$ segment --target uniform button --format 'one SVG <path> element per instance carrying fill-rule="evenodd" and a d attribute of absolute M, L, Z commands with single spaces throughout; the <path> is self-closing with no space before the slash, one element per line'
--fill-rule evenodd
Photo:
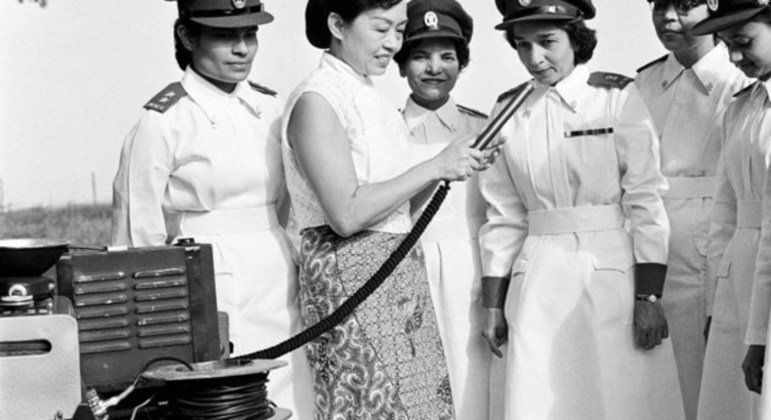
<path fill-rule="evenodd" d="M 711 93 L 712 89 L 713 89 L 713 85 L 712 83 L 708 83 L 706 87 L 707 91 Z"/>
<path fill-rule="evenodd" d="M 662 82 L 662 88 L 666 88 L 666 87 L 668 83 L 669 82 L 665 80 L 665 81 Z"/>

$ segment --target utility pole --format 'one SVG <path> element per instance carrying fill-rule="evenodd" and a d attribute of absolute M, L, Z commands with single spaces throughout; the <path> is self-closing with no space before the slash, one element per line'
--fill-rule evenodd
<path fill-rule="evenodd" d="M 94 172 L 93 171 L 91 175 L 92 191 L 92 201 L 95 206 L 97 203 L 96 181 L 96 177 Z"/>

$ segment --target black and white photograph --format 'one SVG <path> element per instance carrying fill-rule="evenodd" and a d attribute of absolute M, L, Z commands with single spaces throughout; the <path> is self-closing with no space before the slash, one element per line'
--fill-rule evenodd
<path fill-rule="evenodd" d="M 771 64 L 771 0 L 0 0 L 0 420 L 771 420 L 771 400 L 763 379 L 771 314 Z"/>

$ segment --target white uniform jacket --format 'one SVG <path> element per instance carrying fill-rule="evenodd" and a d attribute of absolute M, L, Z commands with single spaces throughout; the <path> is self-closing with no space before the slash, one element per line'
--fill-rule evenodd
<path fill-rule="evenodd" d="M 671 53 L 641 68 L 636 78 L 636 83 L 651 114 L 660 139 L 662 173 L 668 178 L 669 189 L 663 199 L 671 225 L 667 276 L 663 302 L 674 347 L 682 393 L 688 419 L 696 419 L 700 385 L 709 394 L 723 392 L 724 376 L 710 367 L 708 383 L 702 383 L 702 369 L 706 345 L 703 334 L 707 316 L 711 316 L 711 302 L 715 290 L 708 285 L 706 273 L 709 218 L 715 186 L 715 176 L 722 145 L 721 141 L 723 113 L 735 94 L 748 84 L 748 80 L 738 68 L 730 63 L 726 46 L 720 43 L 690 68 L 685 68 Z M 703 398 L 700 413 L 709 413 L 726 402 L 718 398 Z M 719 351 L 712 356 L 720 358 L 723 353 Z"/>
<path fill-rule="evenodd" d="M 716 277 L 717 284 L 712 329 L 710 340 L 716 329 L 746 329 L 746 344 L 766 344 L 771 296 L 769 292 L 769 240 L 766 234 L 768 218 L 763 205 L 771 145 L 771 108 L 767 83 L 758 82 L 740 93 L 726 112 L 725 121 L 725 145 L 719 175 L 719 183 L 712 217 L 710 255 L 711 275 Z M 768 388 L 764 385 L 759 414 L 757 405 L 753 406 L 755 418 L 771 419 L 771 407 L 768 402 Z M 746 345 L 734 351 L 734 367 L 743 380 L 740 367 L 746 353 Z M 745 405 L 751 405 L 756 397 L 743 386 L 735 393 L 744 397 Z M 761 224 L 765 230 L 761 237 Z M 717 305 L 722 300 L 728 304 Z"/>
<path fill-rule="evenodd" d="M 609 73 L 593 73 L 581 65 L 554 87 L 539 85 L 501 132 L 506 141 L 501 157 L 491 169 L 480 174 L 480 190 L 489 204 L 486 223 L 480 231 L 480 249 L 484 276 L 511 277 L 504 311 L 509 326 L 505 408 L 506 419 L 682 419 L 684 415 L 670 340 L 648 352 L 635 347 L 633 330 L 634 263 L 666 263 L 669 228 L 661 196 L 667 185 L 658 168 L 659 154 L 655 133 L 647 110 L 631 79 Z M 624 227 L 626 218 L 630 220 L 630 234 Z M 492 112 L 496 115 L 502 105 L 500 101 Z"/>
<path fill-rule="evenodd" d="M 134 246 L 160 245 L 181 237 L 194 237 L 196 241 L 213 245 L 218 310 L 228 312 L 230 338 L 234 346 L 234 356 L 266 348 L 289 337 L 299 326 L 296 273 L 287 239 L 277 220 L 276 204 L 284 188 L 280 141 L 278 136 L 279 101 L 263 89 L 242 81 L 230 95 L 220 90 L 188 68 L 179 84 L 173 84 L 150 101 L 145 112 L 126 138 L 122 150 L 119 168 L 113 184 L 113 243 Z M 304 404 L 310 414 L 311 379 L 301 350 L 292 358 L 300 363 L 272 372 L 269 388 L 272 400 L 302 416 Z M 292 386 L 303 388 L 297 395 L 298 404 L 293 403 Z"/>
<path fill-rule="evenodd" d="M 481 334 L 482 330 L 479 251 L 478 253 L 478 231 L 484 220 L 486 206 L 479 192 L 477 175 L 463 182 L 454 182 L 441 208 L 428 226 L 421 239 L 426 261 L 428 278 L 448 366 L 456 419 L 487 419 L 489 400 L 489 375 L 491 354 Z M 485 128 L 486 115 L 458 105 L 450 98 L 446 104 L 434 111 L 419 106 L 409 98 L 402 113 L 408 126 L 416 160 L 421 161 L 434 157 L 451 142 L 459 138 L 477 135 Z"/>

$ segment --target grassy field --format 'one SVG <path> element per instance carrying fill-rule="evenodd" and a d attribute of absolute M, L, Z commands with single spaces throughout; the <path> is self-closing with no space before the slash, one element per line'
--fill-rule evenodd
<path fill-rule="evenodd" d="M 111 224 L 111 209 L 109 204 L 99 204 L 97 205 L 70 205 L 62 207 L 39 207 L 21 210 L 17 210 L 0 213 L 0 239 L 19 238 L 40 238 L 68 240 L 74 246 L 99 247 L 109 245 Z"/>

